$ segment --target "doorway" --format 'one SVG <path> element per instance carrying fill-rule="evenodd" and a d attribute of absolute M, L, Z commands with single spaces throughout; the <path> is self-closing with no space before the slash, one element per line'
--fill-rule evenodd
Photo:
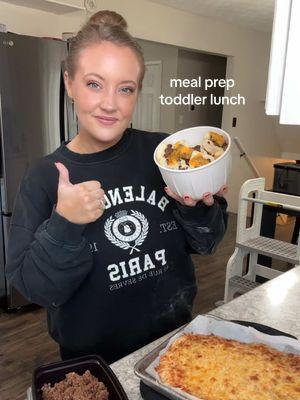
<path fill-rule="evenodd" d="M 151 131 L 160 131 L 160 104 L 159 97 L 161 93 L 162 67 L 162 61 L 146 61 L 146 69 L 142 87 L 132 120 L 132 127 L 136 129 Z"/>

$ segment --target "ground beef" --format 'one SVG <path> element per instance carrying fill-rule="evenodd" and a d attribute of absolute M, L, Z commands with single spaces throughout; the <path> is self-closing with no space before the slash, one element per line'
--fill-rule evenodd
<path fill-rule="evenodd" d="M 43 395 L 43 400 L 107 400 L 109 394 L 104 384 L 91 374 L 88 369 L 82 376 L 74 372 L 68 373 L 65 379 L 57 383 L 52 387 L 50 383 L 43 385 L 42 389 Z"/>
<path fill-rule="evenodd" d="M 164 154 L 165 158 L 168 158 L 172 152 L 173 151 L 172 144 L 168 144 L 166 147 Z"/>

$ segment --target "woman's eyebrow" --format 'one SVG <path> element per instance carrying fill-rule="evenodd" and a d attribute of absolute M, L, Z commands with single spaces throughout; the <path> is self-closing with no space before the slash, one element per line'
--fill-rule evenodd
<path fill-rule="evenodd" d="M 137 85 L 137 83 L 135 81 L 131 80 L 125 80 L 119 83 L 122 83 L 120 84 L 127 83 L 131 83 L 135 85 Z"/>
<path fill-rule="evenodd" d="M 84 75 L 84 77 L 93 76 L 98 77 L 96 78 L 100 79 L 104 80 L 104 78 L 96 73 L 88 73 Z"/>
<path fill-rule="evenodd" d="M 103 77 L 96 73 L 88 73 L 84 75 L 84 77 L 93 76 L 97 77 L 97 78 L 102 80 L 104 81 L 105 79 Z M 123 80 L 125 81 L 121 81 L 120 84 L 130 83 L 136 85 L 138 84 L 135 81 L 131 80 Z"/>

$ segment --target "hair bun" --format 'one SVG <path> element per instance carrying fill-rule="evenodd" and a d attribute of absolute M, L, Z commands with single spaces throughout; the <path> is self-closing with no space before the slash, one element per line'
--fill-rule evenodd
<path fill-rule="evenodd" d="M 127 23 L 123 17 L 119 14 L 113 11 L 107 10 L 103 10 L 99 11 L 93 15 L 91 17 L 88 22 L 88 24 L 103 25 L 117 26 L 123 29 L 123 30 L 127 30 Z"/>

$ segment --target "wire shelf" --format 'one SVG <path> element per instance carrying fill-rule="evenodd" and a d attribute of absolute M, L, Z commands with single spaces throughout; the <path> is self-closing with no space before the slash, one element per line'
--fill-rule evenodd
<path fill-rule="evenodd" d="M 237 246 L 243 248 L 247 250 L 253 250 L 260 254 L 284 261 L 294 264 L 298 264 L 299 262 L 297 255 L 297 245 L 292 244 L 274 239 L 266 238 L 268 237 L 259 236 L 236 244 Z"/>
<path fill-rule="evenodd" d="M 229 280 L 230 285 L 236 287 L 240 293 L 245 293 L 259 286 L 260 284 L 256 282 L 251 281 L 245 278 L 236 275 L 232 277 Z"/>

